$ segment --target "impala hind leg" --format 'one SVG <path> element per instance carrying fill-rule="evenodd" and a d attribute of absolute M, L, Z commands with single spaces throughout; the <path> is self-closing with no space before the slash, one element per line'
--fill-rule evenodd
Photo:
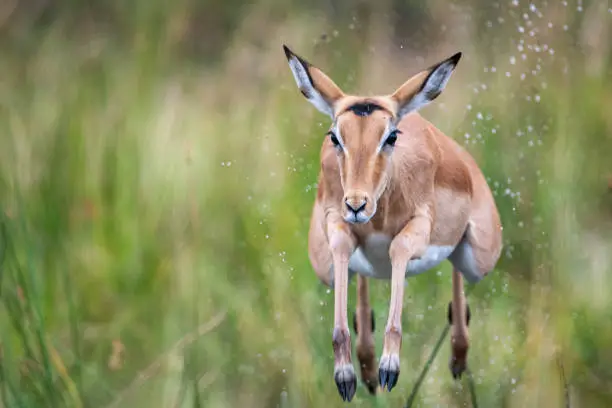
<path fill-rule="evenodd" d="M 375 346 L 373 334 L 374 328 L 374 314 L 369 302 L 369 298 L 368 281 L 366 277 L 359 275 L 357 283 L 357 304 L 353 322 L 355 331 L 357 335 L 357 343 L 356 348 L 361 374 L 361 380 L 371 394 L 375 394 L 378 383 L 378 368 L 376 364 L 375 350 Z"/>
<path fill-rule="evenodd" d="M 451 372 L 454 378 L 459 378 L 466 369 L 466 362 L 469 345 L 469 339 L 468 326 L 470 318 L 470 310 L 465 298 L 463 280 L 473 283 L 479 282 L 493 270 L 500 256 L 502 245 L 501 225 L 496 211 L 493 212 L 493 219 L 491 211 L 476 211 L 470 218 L 468 227 L 462 240 L 449 257 L 453 266 L 452 285 L 452 300 L 449 306 L 449 320 L 451 324 L 451 346 L 452 354 L 449 364 Z"/>
<path fill-rule="evenodd" d="M 460 378 L 466 368 L 467 353 L 469 346 L 469 338 L 468 327 L 470 319 L 470 310 L 465 298 L 464 290 L 463 277 L 461 273 L 455 268 L 453 268 L 452 279 L 452 299 L 448 309 L 448 319 L 451 326 L 451 357 L 449 363 L 449 367 L 454 379 Z"/>

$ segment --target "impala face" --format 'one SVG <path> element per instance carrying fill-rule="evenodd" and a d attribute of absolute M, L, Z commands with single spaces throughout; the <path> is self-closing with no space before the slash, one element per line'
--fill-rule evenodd
<path fill-rule="evenodd" d="M 395 126 L 393 114 L 375 102 L 366 100 L 357 102 L 347 107 L 335 120 L 328 134 L 329 139 L 335 150 L 338 160 L 340 172 L 340 178 L 344 193 L 341 205 L 341 214 L 346 222 L 358 224 L 368 222 L 376 212 L 378 199 L 385 190 L 389 178 L 388 174 L 391 168 L 391 159 L 398 136 L 401 132 Z"/>
<path fill-rule="evenodd" d="M 396 126 L 403 116 L 426 105 L 437 97 L 443 90 L 461 56 L 459 53 L 415 75 L 398 88 L 393 94 L 374 97 L 362 97 L 347 95 L 323 72 L 283 46 L 294 78 L 302 94 L 320 111 L 331 117 L 332 123 L 325 142 L 330 144 L 336 151 L 340 172 L 340 177 L 344 195 L 338 206 L 345 221 L 352 224 L 360 224 L 368 222 L 376 213 L 378 200 L 385 190 L 392 170 L 392 158 L 396 143 L 401 136 L 401 132 Z"/>

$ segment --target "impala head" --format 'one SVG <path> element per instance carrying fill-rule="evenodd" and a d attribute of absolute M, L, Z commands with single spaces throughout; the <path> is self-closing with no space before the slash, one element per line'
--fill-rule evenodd
<path fill-rule="evenodd" d="M 418 73 L 409 79 L 390 95 L 367 97 L 347 95 L 324 73 L 294 53 L 288 47 L 283 46 L 290 67 L 298 87 L 307 100 L 320 111 L 331 117 L 332 123 L 325 142 L 331 144 L 336 151 L 344 195 L 341 205 L 345 221 L 352 223 L 366 223 L 375 215 L 378 200 L 383 193 L 390 178 L 390 171 L 395 143 L 402 136 L 397 126 L 403 116 L 419 109 L 435 99 L 445 87 L 461 56 L 459 52 L 445 60 Z"/>

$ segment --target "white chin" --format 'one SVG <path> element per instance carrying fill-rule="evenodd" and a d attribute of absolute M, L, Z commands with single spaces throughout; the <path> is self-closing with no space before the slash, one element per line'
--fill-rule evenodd
<path fill-rule="evenodd" d="M 345 221 L 352 224 L 363 224 L 369 221 L 371 217 L 368 217 L 360 213 L 358 214 L 347 214 L 344 218 Z"/>

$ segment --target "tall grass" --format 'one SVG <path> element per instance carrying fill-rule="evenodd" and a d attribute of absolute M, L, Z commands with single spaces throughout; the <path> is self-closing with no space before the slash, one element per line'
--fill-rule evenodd
<path fill-rule="evenodd" d="M 276 8 L 272 1 L 241 7 L 242 16 L 217 61 L 184 60 L 175 48 L 191 3 L 125 9 L 125 31 L 117 33 L 98 27 L 76 37 L 74 19 L 58 14 L 44 30 L 16 31 L 4 40 L 0 69 L 0 167 L 1 243 L 0 381 L 3 407 L 33 407 L 310 407 L 342 405 L 334 385 L 331 341 L 333 294 L 314 277 L 306 253 L 309 216 L 316 190 L 319 148 L 327 123 L 297 92 L 280 45 L 284 42 L 332 76 L 347 92 L 388 92 L 412 74 L 460 48 L 466 54 L 443 96 L 421 113 L 474 154 L 495 193 L 504 226 L 505 250 L 496 270 L 469 294 L 472 312 L 470 362 L 480 407 L 562 407 L 568 393 L 572 407 L 602 407 L 612 403 L 612 329 L 610 199 L 606 180 L 612 169 L 608 154 L 612 147 L 612 97 L 609 44 L 599 38 L 610 31 L 610 12 L 598 2 L 584 2 L 582 12 L 559 5 L 502 4 L 479 10 L 480 2 L 433 2 L 427 10 L 429 18 L 446 27 L 438 40 L 399 38 L 390 28 L 386 2 L 366 20 L 339 25 L 320 10 Z M 372 397 L 359 386 L 353 406 L 399 407 L 405 401 L 446 321 L 446 307 L 450 297 L 450 268 L 446 265 L 409 280 L 405 300 L 400 382 L 393 392 Z M 445 342 L 417 397 L 419 406 L 470 406 L 466 381 L 453 382 L 447 366 L 450 346 Z M 387 282 L 373 281 L 371 293 L 378 328 L 385 327 L 390 289 Z M 382 330 L 377 329 L 377 354 L 382 350 Z M 354 281 L 348 305 L 353 310 L 355 299 Z"/>

